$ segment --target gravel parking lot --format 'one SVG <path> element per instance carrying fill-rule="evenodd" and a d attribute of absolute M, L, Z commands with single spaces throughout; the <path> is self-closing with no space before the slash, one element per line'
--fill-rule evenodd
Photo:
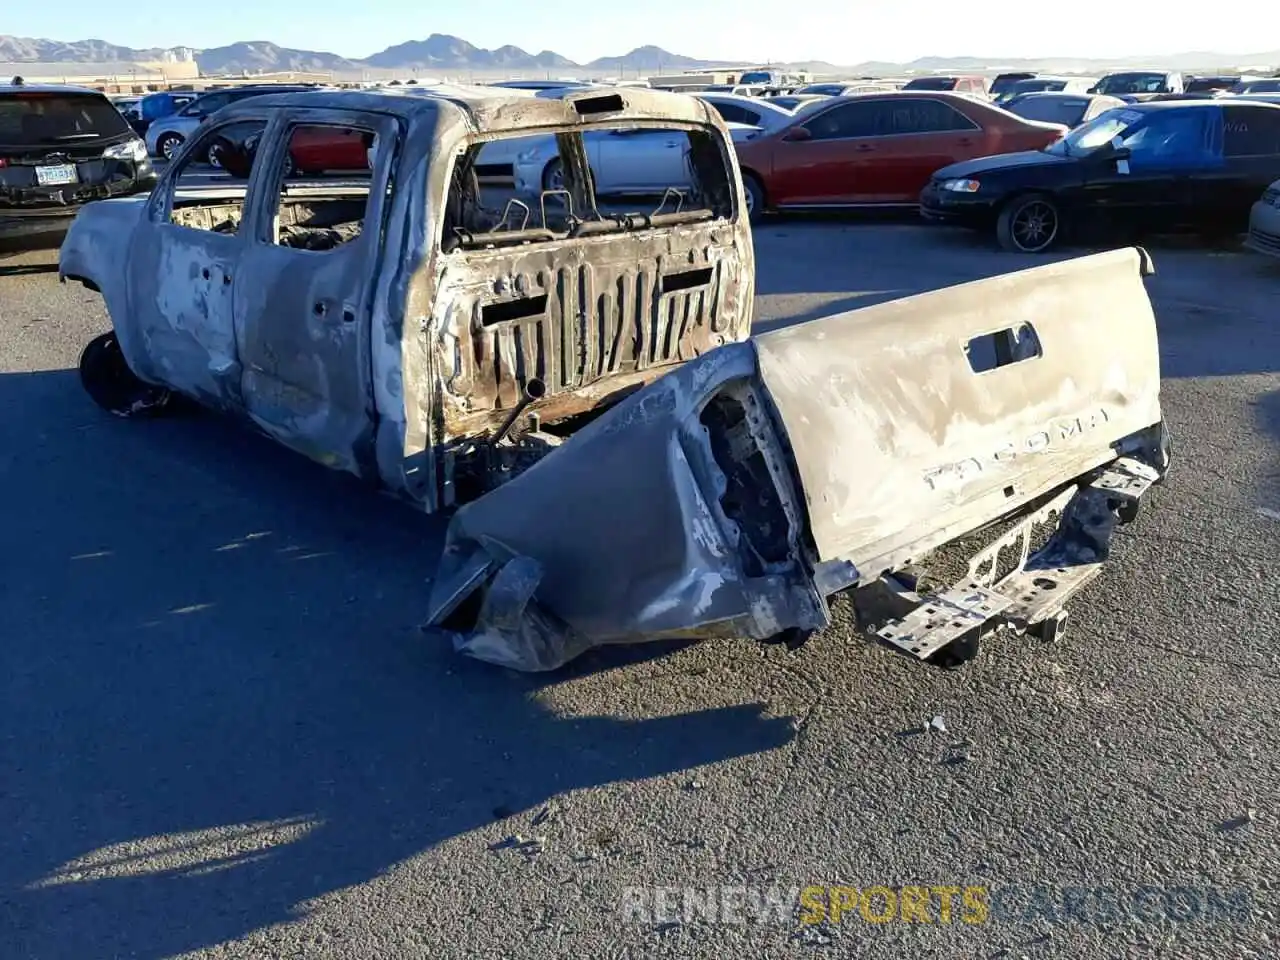
<path fill-rule="evenodd" d="M 56 251 L 0 255 L 0 477 L 5 503 L 0 688 L 0 956 L 16 958 L 587 956 L 601 957 L 1275 957 L 1280 933 L 1280 756 L 1274 731 L 1280 696 L 1280 382 L 1280 266 L 1240 253 L 1152 247 L 1159 274 L 1148 282 L 1158 315 L 1175 464 L 1104 575 L 1075 604 L 1064 640 L 1001 639 L 960 671 L 931 669 L 866 642 L 838 604 L 838 625 L 796 652 L 742 642 L 598 652 L 549 677 L 520 676 L 459 658 L 417 633 L 442 527 L 213 416 L 126 423 L 99 412 L 80 389 L 74 367 L 81 346 L 109 324 L 97 294 L 56 283 Z M 759 326 L 764 328 L 1030 265 L 971 236 L 903 223 L 775 222 L 757 232 Z M 870 922 L 856 911 L 837 924 L 802 925 L 791 914 L 741 924 L 621 914 L 627 887 L 806 887 L 974 886 L 1025 894 L 1030 907 L 977 922 Z M 1132 890 L 1215 887 L 1247 894 L 1248 917 L 1103 918 L 1062 908 L 1057 892 L 1069 887 Z"/>

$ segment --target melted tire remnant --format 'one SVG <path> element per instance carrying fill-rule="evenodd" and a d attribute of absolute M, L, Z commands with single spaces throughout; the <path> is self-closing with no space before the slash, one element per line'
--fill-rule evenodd
<path fill-rule="evenodd" d="M 83 387 L 96 404 L 116 416 L 125 417 L 158 415 L 171 405 L 172 391 L 145 383 L 130 370 L 114 333 L 110 332 L 94 338 L 84 349 L 79 360 L 79 373 Z"/>

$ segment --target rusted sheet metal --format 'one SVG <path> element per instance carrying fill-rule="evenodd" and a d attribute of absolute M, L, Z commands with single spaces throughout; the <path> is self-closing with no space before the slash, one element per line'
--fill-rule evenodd
<path fill-rule="evenodd" d="M 762 378 L 788 434 L 807 497 L 810 532 L 821 558 L 846 557 L 861 567 L 887 566 L 1028 502 L 1060 483 L 1114 458 L 1113 442 L 1160 421 L 1158 348 L 1154 317 L 1141 275 L 1142 253 L 1131 248 L 1070 260 L 877 305 L 757 336 Z M 1041 355 L 978 374 L 965 351 L 972 339 L 1024 324 L 1029 325 Z M 992 346 L 989 341 L 975 345 L 975 354 Z"/>
<path fill-rule="evenodd" d="M 719 389 L 750 391 L 755 380 L 755 349 L 745 343 L 725 346 L 670 373 L 579 432 L 562 447 L 510 483 L 459 510 L 451 525 L 448 546 L 433 589 L 431 621 L 449 628 L 478 583 L 488 609 L 459 642 L 466 652 L 519 669 L 551 669 L 592 645 L 676 636 L 771 636 L 793 623 L 820 625 L 821 605 L 795 557 L 784 551 L 773 572 L 748 567 L 740 554 L 746 550 L 715 493 L 720 470 L 699 416 Z M 777 450 L 760 397 L 751 399 L 764 445 Z M 791 534 L 800 533 L 799 515 L 795 513 Z M 789 549 L 787 530 L 778 531 Z M 799 502 L 789 493 L 792 512 Z"/>
<path fill-rule="evenodd" d="M 1142 491 L 1120 491 L 1107 470 L 1126 456 L 1158 480 L 1168 456 L 1160 411 L 1155 326 L 1136 251 L 1121 251 L 1006 276 L 824 319 L 706 353 L 626 400 L 515 480 L 458 511 L 432 595 L 429 624 L 451 635 L 457 650 L 520 670 L 551 670 L 592 646 L 671 637 L 733 636 L 788 641 L 826 625 L 829 594 L 876 581 L 918 553 L 1035 506 L 1037 496 L 1061 489 L 1062 526 L 1050 543 L 1022 564 L 1095 564 L 1104 559 L 1116 514 L 1129 515 Z M 1029 322 L 1043 338 L 1040 356 L 978 374 L 971 370 L 963 349 L 973 336 Z M 1024 630 L 1029 602 L 1020 597 L 973 608 L 978 626 L 1017 606 Z M 1022 441 L 1049 426 L 1091 416 L 1106 409 L 1087 429 L 1054 429 L 1043 446 Z M 1065 597 L 1091 573 L 1062 573 Z M 955 468 L 973 459 L 979 469 Z"/>
<path fill-rule="evenodd" d="M 547 127 L 570 127 L 603 118 L 644 121 L 660 120 L 665 127 L 672 123 L 707 124 L 715 113 L 705 102 L 696 97 L 640 88 L 609 88 L 575 91 L 556 98 L 503 98 L 485 97 L 472 99 L 458 98 L 452 101 L 463 107 L 479 132 L 490 133 Z M 578 107 L 582 103 L 591 104 L 590 109 L 584 111 Z M 608 104 L 616 104 L 615 109 L 601 109 Z"/>
<path fill-rule="evenodd" d="M 519 399 L 528 380 L 536 377 L 548 386 L 547 397 L 533 409 L 554 420 L 589 410 L 596 402 L 588 388 L 633 376 L 635 383 L 654 378 L 664 368 L 748 335 L 752 289 L 749 270 L 752 260 L 749 239 L 724 223 L 615 238 L 591 245 L 567 243 L 460 255 L 446 262 L 439 286 L 434 359 L 444 386 L 442 415 L 445 440 L 489 430 Z M 497 306 L 519 307 L 530 304 L 532 316 L 490 323 L 485 314 Z"/>

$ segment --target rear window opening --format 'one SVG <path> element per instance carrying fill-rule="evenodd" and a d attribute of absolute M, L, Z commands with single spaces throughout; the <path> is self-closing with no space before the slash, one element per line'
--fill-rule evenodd
<path fill-rule="evenodd" d="M 902 89 L 908 91 L 953 91 L 957 85 L 957 79 L 948 77 L 931 77 L 929 78 L 914 78 L 904 85 Z"/>
<path fill-rule="evenodd" d="M 102 95 L 90 94 L 33 92 L 0 94 L 0 143 L 15 146 L 57 146 L 119 136 L 131 132 L 122 114 Z"/>
<path fill-rule="evenodd" d="M 288 132 L 287 154 L 278 173 L 278 195 L 275 221 L 275 241 L 278 245 L 317 252 L 332 250 L 355 241 L 362 235 L 371 197 L 372 165 L 377 139 L 375 131 L 367 128 L 324 124 L 298 124 Z M 333 191 L 323 196 L 310 196 L 311 184 L 322 184 Z"/>
<path fill-rule="evenodd" d="M 351 244 L 361 237 L 370 201 L 371 159 L 376 149 L 376 132 L 357 126 L 329 124 L 296 124 L 287 132 L 287 154 L 275 172 L 276 206 L 269 241 L 279 246 L 321 253 Z M 206 132 L 182 161 L 181 176 L 191 174 L 206 187 L 180 188 L 174 199 L 171 222 L 188 228 L 227 234 L 237 233 L 241 229 L 247 181 L 262 162 L 260 155 L 267 122 L 250 120 L 223 124 Z M 215 176 L 211 163 L 222 169 Z"/>
<path fill-rule="evenodd" d="M 475 144 L 456 158 L 447 202 L 442 246 L 446 251 L 544 242 L 571 237 L 644 230 L 730 217 L 735 213 L 731 162 L 718 136 L 704 130 L 657 126 L 601 126 L 581 132 L 511 136 Z M 608 96 L 576 101 L 578 106 L 605 101 L 622 98 Z"/>

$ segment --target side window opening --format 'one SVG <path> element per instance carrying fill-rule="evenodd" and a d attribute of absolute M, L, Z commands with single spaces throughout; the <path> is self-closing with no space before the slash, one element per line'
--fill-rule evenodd
<path fill-rule="evenodd" d="M 266 128 L 266 120 L 248 120 L 227 124 L 223 124 L 206 132 L 183 157 L 172 181 L 175 185 L 169 216 L 170 223 L 186 228 L 224 234 L 236 234 L 243 219 L 247 182 L 252 170 L 254 156 L 245 151 L 245 145 L 259 142 Z M 219 166 L 213 167 L 211 159 Z"/>
<path fill-rule="evenodd" d="M 759 114 L 736 104 L 711 103 L 712 108 L 716 110 L 726 123 L 739 123 L 751 125 L 757 125 L 760 120 Z"/>
<path fill-rule="evenodd" d="M 887 123 L 881 131 L 882 135 L 904 135 L 971 130 L 977 128 L 974 123 L 949 104 L 930 99 L 890 101 L 886 113 Z"/>
<path fill-rule="evenodd" d="M 1132 170 L 1169 169 L 1204 166 L 1215 161 L 1221 144 L 1221 119 L 1219 113 L 1196 109 L 1154 114 L 1148 121 L 1123 138 L 1123 145 L 1131 151 L 1130 164 Z"/>
<path fill-rule="evenodd" d="M 823 112 L 805 125 L 814 140 L 838 139 L 875 136 L 879 134 L 880 118 L 884 115 L 875 103 L 852 103 L 834 108 Z"/>
<path fill-rule="evenodd" d="M 1260 110 L 1238 109 L 1224 111 L 1224 133 L 1225 155 L 1232 157 L 1255 157 L 1280 155 L 1280 111 L 1264 108 Z"/>
<path fill-rule="evenodd" d="M 718 137 L 705 130 L 655 126 L 631 127 L 601 126 L 581 132 L 528 134 L 478 142 L 460 153 L 453 165 L 441 243 L 446 251 L 542 242 L 569 237 L 644 230 L 733 216 L 735 212 L 730 160 Z"/>
<path fill-rule="evenodd" d="M 271 243 L 300 250 L 329 251 L 357 240 L 363 233 L 371 197 L 372 162 L 377 146 L 377 133 L 368 128 L 335 124 L 299 124 L 290 128 L 286 136 L 287 146 L 276 181 L 278 186 L 271 236 Z"/>

